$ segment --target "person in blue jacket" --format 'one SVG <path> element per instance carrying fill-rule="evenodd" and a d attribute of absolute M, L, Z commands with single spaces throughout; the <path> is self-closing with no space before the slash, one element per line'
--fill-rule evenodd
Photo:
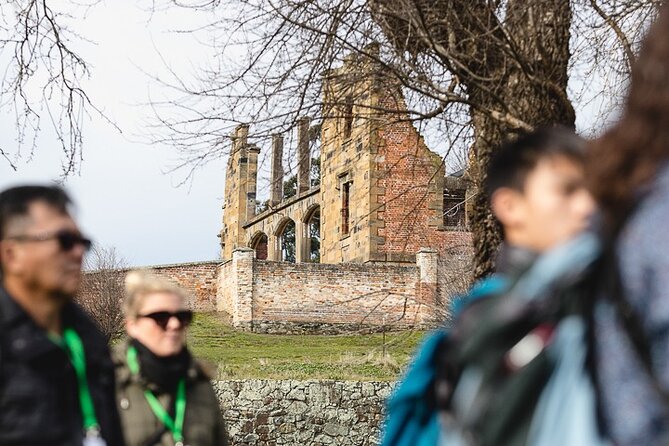
<path fill-rule="evenodd" d="M 587 228 L 594 206 L 594 201 L 585 186 L 584 166 L 586 142 L 568 129 L 556 127 L 542 129 L 522 136 L 506 144 L 493 153 L 488 166 L 485 190 L 493 213 L 501 225 L 504 239 L 499 251 L 494 274 L 476 283 L 466 295 L 454 297 L 450 308 L 451 318 L 457 318 L 461 310 L 475 299 L 503 293 L 528 270 L 538 256 L 557 246 L 565 243 Z M 383 446 L 430 446 L 438 444 L 441 428 L 437 409 L 433 402 L 436 356 L 443 341 L 448 335 L 449 328 L 445 327 L 427 336 L 406 373 L 388 402 L 388 413 L 382 442 Z"/>

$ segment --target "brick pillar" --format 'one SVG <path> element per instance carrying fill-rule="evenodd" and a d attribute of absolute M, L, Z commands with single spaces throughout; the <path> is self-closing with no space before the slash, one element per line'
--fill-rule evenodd
<path fill-rule="evenodd" d="M 416 255 L 416 263 L 419 270 L 419 279 L 416 291 L 416 301 L 421 305 L 420 314 L 418 318 L 418 323 L 429 324 L 439 321 L 441 312 L 439 306 L 439 302 L 437 285 L 438 283 L 438 263 L 439 255 L 437 251 L 429 248 L 421 248 Z"/>
<path fill-rule="evenodd" d="M 283 178 L 284 174 L 282 161 L 284 140 L 282 135 L 274 134 L 272 137 L 272 153 L 271 176 L 270 183 L 271 181 L 271 192 L 270 203 L 274 206 L 281 202 L 283 198 Z"/>
<path fill-rule="evenodd" d="M 234 327 L 241 328 L 247 330 L 252 330 L 253 324 L 253 274 L 255 255 L 255 250 L 248 248 L 238 248 L 233 251 L 232 256 L 232 269 L 233 281 L 232 302 L 233 306 L 232 313 L 232 323 Z"/>
<path fill-rule="evenodd" d="M 297 152 L 298 158 L 297 189 L 297 193 L 300 194 L 310 189 L 310 179 L 311 157 L 309 139 L 310 118 L 306 117 L 298 119 L 298 148 Z"/>

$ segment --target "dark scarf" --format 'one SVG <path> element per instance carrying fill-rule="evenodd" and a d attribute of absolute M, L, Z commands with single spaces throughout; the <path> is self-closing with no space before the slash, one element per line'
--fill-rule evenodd
<path fill-rule="evenodd" d="M 156 385 L 162 391 L 172 392 L 181 378 L 186 376 L 187 371 L 191 363 L 191 356 L 185 345 L 180 353 L 172 356 L 162 357 L 156 355 L 144 345 L 135 339 L 131 339 L 130 344 L 136 348 L 140 367 L 140 375 L 150 383 Z"/>
<path fill-rule="evenodd" d="M 533 264 L 540 255 L 526 248 L 512 245 L 505 243 L 501 243 L 496 260 L 496 272 L 504 275 L 512 279 L 516 279 L 525 273 Z"/>

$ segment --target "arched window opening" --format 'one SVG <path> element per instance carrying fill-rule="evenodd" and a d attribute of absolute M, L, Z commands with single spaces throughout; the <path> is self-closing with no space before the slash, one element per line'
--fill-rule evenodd
<path fill-rule="evenodd" d="M 268 239 L 267 235 L 263 233 L 260 233 L 253 237 L 250 247 L 255 250 L 256 254 L 256 259 L 261 260 L 266 260 L 268 257 Z"/>
<path fill-rule="evenodd" d="M 296 249 L 295 224 L 293 220 L 288 220 L 283 226 L 282 230 L 279 232 L 281 253 L 281 260 L 286 262 L 290 262 L 294 263 L 296 260 Z"/>
<path fill-rule="evenodd" d="M 308 251 L 308 262 L 315 263 L 320 263 L 320 208 L 316 208 L 312 213 L 307 222 Z"/>

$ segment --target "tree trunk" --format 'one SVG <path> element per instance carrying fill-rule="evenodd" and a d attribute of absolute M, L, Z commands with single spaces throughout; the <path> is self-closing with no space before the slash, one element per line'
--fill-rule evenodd
<path fill-rule="evenodd" d="M 569 2 L 563 0 L 507 1 L 503 8 L 484 0 L 369 0 L 374 18 L 397 49 L 417 53 L 430 53 L 455 75 L 467 92 L 474 135 L 474 143 L 470 150 L 468 173 L 475 194 L 469 220 L 474 242 L 475 277 L 479 278 L 492 271 L 497 249 L 501 238 L 499 226 L 492 215 L 481 186 L 485 180 L 487 162 L 493 150 L 516 133 L 545 125 L 561 124 L 573 128 L 575 119 L 574 111 L 566 92 L 568 78 L 567 71 L 569 59 L 569 33 L 572 13 Z"/>

